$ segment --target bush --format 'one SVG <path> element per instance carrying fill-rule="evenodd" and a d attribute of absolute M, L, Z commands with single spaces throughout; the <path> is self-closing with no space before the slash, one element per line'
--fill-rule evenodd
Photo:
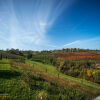
<path fill-rule="evenodd" d="M 49 95 L 48 95 L 47 91 L 43 90 L 41 91 L 37 91 L 36 95 L 36 99 L 39 100 L 48 100 L 49 99 Z"/>

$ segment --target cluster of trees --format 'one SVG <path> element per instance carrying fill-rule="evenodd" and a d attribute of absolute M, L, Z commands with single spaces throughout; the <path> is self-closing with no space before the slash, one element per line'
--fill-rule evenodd
<path fill-rule="evenodd" d="M 58 53 L 63 52 L 100 52 L 100 50 L 94 50 L 86 49 L 74 48 L 64 48 L 60 50 L 53 50 L 53 52 L 60 52 Z"/>
<path fill-rule="evenodd" d="M 38 51 L 26 50 L 22 50 L 11 48 L 12 49 L 0 50 L 0 51 L 4 51 L 8 53 L 22 56 L 25 54 L 27 54 L 31 52 L 32 54 L 36 53 L 34 54 L 39 53 L 63 53 L 68 52 L 70 53 L 75 52 L 79 52 L 77 53 L 82 52 L 90 52 L 95 53 L 93 52 L 100 53 L 100 50 L 95 50 L 87 49 L 73 48 L 66 48 L 59 50 L 48 50 Z"/>
<path fill-rule="evenodd" d="M 53 54 L 49 53 L 39 53 L 35 55 L 34 54 L 32 60 L 44 63 L 49 64 L 56 66 L 56 63 L 57 61 Z"/>
<path fill-rule="evenodd" d="M 7 49 L 6 52 L 10 54 L 15 54 L 16 55 L 23 56 L 24 54 L 22 53 L 24 52 L 18 49 L 12 49 L 14 48 L 10 49 Z"/>
<path fill-rule="evenodd" d="M 27 55 L 27 59 L 31 59 L 33 56 L 34 55 L 30 52 L 28 52 Z"/>
<path fill-rule="evenodd" d="M 57 66 L 58 70 L 63 73 L 67 75 L 74 76 L 72 77 L 77 77 L 91 81 L 95 82 L 100 84 L 100 70 L 96 70 L 95 67 L 95 62 L 93 61 L 63 61 L 59 63 L 59 66 Z"/>

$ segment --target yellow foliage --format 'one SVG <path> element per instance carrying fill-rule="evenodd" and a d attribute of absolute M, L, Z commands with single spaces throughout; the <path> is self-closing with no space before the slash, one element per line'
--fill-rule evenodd
<path fill-rule="evenodd" d="M 97 73 L 94 71 L 93 74 L 94 75 Z"/>
<path fill-rule="evenodd" d="M 87 74 L 89 78 L 90 77 L 92 76 L 92 70 L 87 70 Z"/>

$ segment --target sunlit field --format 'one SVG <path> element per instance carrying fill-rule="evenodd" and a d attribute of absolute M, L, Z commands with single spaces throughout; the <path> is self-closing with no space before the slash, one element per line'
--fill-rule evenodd
<path fill-rule="evenodd" d="M 100 0 L 0 0 L 0 100 L 100 100 Z"/>

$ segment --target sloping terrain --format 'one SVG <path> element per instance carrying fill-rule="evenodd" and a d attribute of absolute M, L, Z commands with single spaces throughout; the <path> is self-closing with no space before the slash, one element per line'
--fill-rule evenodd
<path fill-rule="evenodd" d="M 12 100 L 41 100 L 42 97 L 43 99 L 44 100 L 82 100 L 91 100 L 97 96 L 100 95 L 100 86 L 97 84 L 83 80 L 78 79 L 68 76 L 65 75 L 57 71 L 56 68 L 50 65 L 46 65 L 41 63 L 35 62 L 28 60 L 26 60 L 26 64 L 19 62 L 12 61 L 3 59 L 3 60 L 0 61 L 1 66 L 3 64 L 1 63 L 9 64 L 6 66 L 2 66 L 5 68 L 0 67 L 1 71 L 0 69 L 0 92 L 7 95 L 6 98 L 2 98 L 1 100 L 7 100 L 5 99 Z"/>

